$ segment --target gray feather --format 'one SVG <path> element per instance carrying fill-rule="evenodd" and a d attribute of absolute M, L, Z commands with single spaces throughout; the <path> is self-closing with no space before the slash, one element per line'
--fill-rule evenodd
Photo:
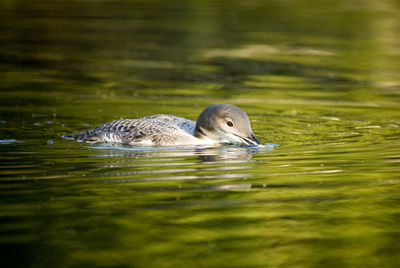
<path fill-rule="evenodd" d="M 193 135 L 195 128 L 195 122 L 184 118 L 177 117 L 170 115 L 154 115 L 136 119 L 126 119 L 116 120 L 71 136 L 75 139 L 82 142 L 114 142 L 130 144 L 145 142 L 156 144 L 175 144 L 181 136 L 186 134 Z"/>

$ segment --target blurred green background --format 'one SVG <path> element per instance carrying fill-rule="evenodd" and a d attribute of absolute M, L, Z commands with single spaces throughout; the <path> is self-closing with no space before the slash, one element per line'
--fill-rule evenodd
<path fill-rule="evenodd" d="M 400 2 L 395 0 L 370 1 L 254 0 L 242 1 L 110 0 L 52 1 L 2 0 L 0 4 L 0 242 L 3 267 L 399 267 L 399 252 L 400 96 Z M 194 120 L 205 107 L 213 103 L 229 103 L 237 105 L 249 114 L 254 132 L 262 142 L 280 145 L 272 150 L 253 150 L 234 146 L 215 149 L 147 148 L 92 146 L 62 139 L 61 135 L 74 133 L 118 118 L 134 118 L 159 113 L 172 114 Z"/>

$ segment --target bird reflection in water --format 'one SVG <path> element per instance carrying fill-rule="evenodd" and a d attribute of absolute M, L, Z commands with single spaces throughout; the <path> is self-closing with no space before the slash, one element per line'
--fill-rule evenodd
<path fill-rule="evenodd" d="M 101 154 L 97 154 L 92 157 L 107 159 L 101 167 L 96 176 L 105 177 L 113 177 L 113 179 L 107 180 L 102 180 L 102 182 L 115 182 L 156 181 L 181 180 L 206 179 L 223 179 L 246 178 L 250 176 L 248 173 L 236 172 L 239 170 L 243 171 L 251 169 L 252 165 L 244 163 L 250 163 L 253 154 L 258 152 L 258 147 L 223 146 L 219 146 L 204 148 L 167 148 L 153 147 L 155 148 L 126 147 L 96 146 L 97 149 L 101 149 Z M 198 161 L 204 162 L 208 165 L 198 165 Z"/>

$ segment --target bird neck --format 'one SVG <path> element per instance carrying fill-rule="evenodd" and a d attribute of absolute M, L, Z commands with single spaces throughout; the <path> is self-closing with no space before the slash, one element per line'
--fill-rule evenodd
<path fill-rule="evenodd" d="M 207 134 L 206 134 L 204 129 L 196 124 L 195 130 L 194 132 L 194 136 L 197 138 L 201 138 L 199 139 L 207 137 Z"/>

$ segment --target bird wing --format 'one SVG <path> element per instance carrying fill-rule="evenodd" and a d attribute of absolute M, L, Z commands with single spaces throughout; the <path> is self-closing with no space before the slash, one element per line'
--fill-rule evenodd
<path fill-rule="evenodd" d="M 160 121 L 165 122 L 172 125 L 175 125 L 182 130 L 187 133 L 191 135 L 195 135 L 194 134 L 196 123 L 195 121 L 189 120 L 185 118 L 175 116 L 171 115 L 160 114 L 156 115 L 153 115 L 141 118 L 144 119 L 148 119 Z"/>
<path fill-rule="evenodd" d="M 186 136 L 188 133 L 180 127 L 180 124 L 191 126 L 193 124 L 181 120 L 175 119 L 170 116 L 160 115 L 147 117 L 139 119 L 125 119 L 117 120 L 101 125 L 89 130 L 73 135 L 76 140 L 84 142 L 114 142 L 130 144 L 138 143 L 161 144 L 172 144 L 176 143 L 178 138 L 183 135 Z M 185 119 L 187 121 L 191 121 L 186 119 Z M 194 125 L 196 124 L 192 121 Z"/>

